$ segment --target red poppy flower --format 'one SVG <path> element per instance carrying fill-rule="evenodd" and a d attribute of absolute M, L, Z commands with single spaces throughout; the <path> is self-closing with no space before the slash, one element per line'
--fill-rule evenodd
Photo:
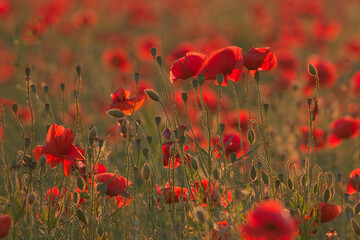
<path fill-rule="evenodd" d="M 152 48 L 156 48 L 157 50 L 158 55 L 161 44 L 161 40 L 158 35 L 150 34 L 149 35 L 145 35 L 138 38 L 135 43 L 135 50 L 136 54 L 141 60 L 151 62 L 153 61 L 153 57 L 151 54 L 150 49 Z"/>
<path fill-rule="evenodd" d="M 136 97 L 130 97 L 130 90 L 127 90 L 122 87 L 121 86 L 118 90 L 111 94 L 112 100 L 107 110 L 106 111 L 113 109 L 117 109 L 122 111 L 125 115 L 131 115 L 133 112 L 138 110 L 144 102 L 145 96 L 142 92 L 139 92 Z"/>
<path fill-rule="evenodd" d="M 332 87 L 336 81 L 337 79 L 336 69 L 335 65 L 328 61 L 322 59 L 317 56 L 313 56 L 308 59 L 308 65 L 311 64 L 316 67 L 317 71 L 318 71 L 319 81 L 319 85 L 323 87 Z M 315 87 L 316 85 L 316 81 L 315 77 L 310 75 L 311 74 L 307 74 L 307 82 L 308 80 L 307 86 L 310 87 Z"/>
<path fill-rule="evenodd" d="M 97 23 L 98 17 L 96 12 L 92 10 L 80 10 L 74 14 L 72 21 L 73 26 L 76 28 L 84 28 L 93 26 Z"/>
<path fill-rule="evenodd" d="M 341 208 L 339 205 L 326 203 L 320 202 L 317 206 L 317 215 L 319 216 L 320 213 L 320 222 L 322 223 L 326 223 L 331 221 L 338 217 L 341 213 Z M 317 222 L 319 221 L 317 217 L 316 223 Z M 320 211 L 319 213 L 319 209 L 320 207 Z"/>
<path fill-rule="evenodd" d="M 240 79 L 240 75 L 242 71 L 243 65 L 242 49 L 238 47 L 234 46 L 230 46 L 225 48 L 220 49 L 214 52 L 209 56 L 205 65 L 203 69 L 200 73 L 204 74 L 205 79 L 211 80 L 215 80 L 217 74 L 224 74 L 224 81 L 222 85 L 225 86 L 227 85 L 229 79 L 230 79 L 236 82 Z"/>
<path fill-rule="evenodd" d="M 256 48 L 252 47 L 247 53 L 243 55 L 244 65 L 248 70 L 252 70 L 259 71 L 263 70 L 268 71 L 276 67 L 277 63 L 277 59 L 274 53 L 269 47 L 261 48 Z"/>
<path fill-rule="evenodd" d="M 360 120 L 356 118 L 354 118 L 350 116 L 346 116 L 335 120 L 331 123 L 330 127 L 332 131 L 329 137 L 329 141 L 331 146 L 334 147 L 338 146 L 340 144 L 341 140 L 345 139 L 354 138 L 358 136 L 359 132 Z"/>
<path fill-rule="evenodd" d="M 175 61 L 171 67 L 170 74 L 170 78 L 171 82 L 175 82 L 179 79 L 187 79 L 191 77 L 197 76 L 197 75 L 202 69 L 205 63 L 207 56 L 199 53 L 192 52 L 188 52 L 185 56 Z"/>
<path fill-rule="evenodd" d="M 290 240 L 295 239 L 298 223 L 297 219 L 291 216 L 289 212 L 283 209 L 283 208 L 278 202 L 274 201 L 266 201 L 261 203 L 247 215 L 246 224 L 240 225 L 238 229 L 244 240 Z"/>
<path fill-rule="evenodd" d="M 223 142 L 225 149 L 225 155 L 228 159 L 231 153 L 236 153 L 238 158 L 242 157 L 241 149 L 241 145 L 240 138 L 239 134 L 227 134 L 223 136 Z M 249 148 L 249 144 L 246 140 L 245 142 L 243 137 L 242 145 L 243 149 L 243 153 L 245 154 L 248 152 Z M 220 157 L 221 144 L 220 142 L 216 145 L 215 151 L 216 157 Z M 212 144 L 215 145 L 218 141 L 219 138 L 212 140 Z"/>
<path fill-rule="evenodd" d="M 221 192 L 219 192 L 219 183 L 216 182 L 212 183 L 207 179 L 202 179 L 201 181 L 197 180 L 194 184 L 194 193 L 195 193 L 197 197 L 202 197 L 202 207 L 206 207 L 208 201 L 209 195 L 214 206 L 220 206 L 220 204 L 225 207 L 227 207 L 230 202 L 231 204 L 232 200 L 232 195 L 230 190 L 226 187 L 225 186 L 225 191 Z"/>
<path fill-rule="evenodd" d="M 313 137 L 315 149 L 315 151 L 318 151 L 322 149 L 326 146 L 327 140 L 326 134 L 322 129 L 318 128 L 313 128 Z M 309 132 L 310 128 L 307 126 L 302 126 L 301 129 L 301 135 L 302 137 L 300 143 L 300 150 L 305 152 L 308 150 Z"/>
<path fill-rule="evenodd" d="M 243 135 L 241 136 L 247 136 L 243 134 L 247 134 L 249 126 L 249 114 L 248 110 L 243 109 L 239 109 L 241 131 Z M 236 110 L 223 115 L 225 116 L 225 117 L 224 121 L 226 122 L 226 125 L 229 125 L 232 129 L 237 130 L 238 130 L 238 113 Z"/>
<path fill-rule="evenodd" d="M 5 238 L 8 234 L 9 231 L 11 227 L 11 217 L 8 215 L 1 215 L 0 218 L 0 238 Z"/>
<path fill-rule="evenodd" d="M 163 166 L 166 168 L 171 168 L 169 169 L 176 168 L 181 164 L 180 152 L 179 154 L 179 152 L 175 150 L 174 142 L 167 142 L 162 145 L 163 161 Z M 184 158 L 185 156 L 184 163 L 185 164 L 187 164 L 189 161 L 190 163 L 190 155 L 186 153 L 185 152 Z M 189 150 L 189 146 L 188 145 L 184 145 L 184 152 L 188 151 Z"/>
<path fill-rule="evenodd" d="M 131 68 L 131 64 L 130 59 L 126 52 L 124 50 L 120 49 L 107 49 L 103 54 L 103 61 L 105 65 L 109 68 L 115 69 L 120 71 L 126 73 L 130 72 Z"/>
<path fill-rule="evenodd" d="M 114 197 L 116 205 L 120 208 L 123 207 L 128 206 L 134 199 L 134 197 L 133 197 L 128 194 L 126 195 L 128 196 L 124 196 L 120 195 Z"/>
<path fill-rule="evenodd" d="M 354 94 L 359 95 L 360 93 L 360 71 L 356 71 L 351 80 L 351 89 L 353 90 Z"/>
<path fill-rule="evenodd" d="M 347 194 L 353 194 L 357 192 L 360 192 L 360 181 L 359 179 L 358 183 L 356 183 L 355 178 L 356 174 L 357 176 L 358 174 L 360 180 L 360 178 L 360 168 L 358 169 L 356 169 L 351 172 L 350 177 L 347 188 Z M 356 191 L 356 186 L 357 186 L 358 184 L 358 187 Z"/>
<path fill-rule="evenodd" d="M 168 204 L 171 204 L 172 202 L 176 203 L 180 201 L 181 199 L 185 202 L 187 201 L 188 195 L 188 190 L 185 188 L 173 186 L 173 184 L 171 180 L 167 182 L 164 188 L 160 188 L 156 183 L 156 190 L 159 196 L 158 200 L 156 200 L 160 203 L 162 201 L 161 198 L 164 198 L 164 202 Z M 174 199 L 173 197 L 174 194 Z M 173 191 L 174 189 L 174 193 Z"/>
<path fill-rule="evenodd" d="M 106 195 L 111 196 L 116 196 L 124 194 L 126 194 L 126 187 L 131 185 L 131 182 L 125 178 L 122 177 L 113 173 L 102 173 L 94 176 L 96 181 L 99 183 L 107 184 Z"/>
<path fill-rule="evenodd" d="M 315 20 L 312 27 L 313 34 L 311 35 L 314 36 L 315 39 L 321 42 L 334 40 L 338 37 L 340 30 L 340 24 L 334 21 L 330 22 L 326 22 L 321 20 Z"/>
<path fill-rule="evenodd" d="M 228 231 L 227 226 L 228 228 L 228 223 L 225 219 L 224 221 L 219 222 L 215 224 L 214 229 L 211 233 L 211 239 L 214 240 L 224 240 L 228 239 Z"/>
<path fill-rule="evenodd" d="M 54 124 L 52 124 L 49 129 L 47 134 L 45 146 L 37 146 L 33 151 L 34 158 L 38 161 L 43 154 L 45 154 L 47 159 L 47 163 L 53 168 L 57 166 L 60 162 L 63 166 L 64 174 L 68 177 L 70 176 L 70 172 L 74 163 L 78 161 L 84 160 L 84 157 L 79 151 L 72 143 L 74 139 L 74 135 L 71 129 L 66 129 L 62 126 Z"/>
<path fill-rule="evenodd" d="M 66 194 L 66 189 L 62 192 L 61 193 L 57 187 L 52 187 L 54 188 L 49 188 L 45 194 L 44 197 L 45 202 L 48 202 L 50 198 L 50 202 L 53 207 L 55 207 L 55 204 L 58 204 L 60 199 L 64 198 L 63 197 L 63 193 L 65 192 Z"/>

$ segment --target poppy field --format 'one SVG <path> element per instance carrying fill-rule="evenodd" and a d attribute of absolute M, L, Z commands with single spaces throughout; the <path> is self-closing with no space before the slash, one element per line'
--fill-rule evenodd
<path fill-rule="evenodd" d="M 255 240 L 341 240 L 360 239 L 360 32 L 359 1 L 313 0 L 225 0 L 73 0 L 0 0 L 0 239 L 197 239 L 220 240 L 234 239 Z"/>

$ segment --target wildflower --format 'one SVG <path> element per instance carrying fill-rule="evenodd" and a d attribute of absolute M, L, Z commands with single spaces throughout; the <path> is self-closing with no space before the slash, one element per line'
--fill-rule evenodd
<path fill-rule="evenodd" d="M 290 240 L 295 239 L 298 224 L 296 218 L 292 217 L 289 212 L 284 209 L 278 202 L 274 201 L 266 201 L 261 203 L 247 215 L 246 224 L 240 225 L 238 229 L 242 236 L 244 240 Z"/>
<path fill-rule="evenodd" d="M 106 195 L 111 196 L 117 196 L 123 194 L 125 194 L 126 188 L 131 185 L 131 182 L 125 178 L 122 177 L 113 173 L 101 173 L 95 175 L 95 180 L 99 183 L 106 184 Z"/>
<path fill-rule="evenodd" d="M 239 81 L 241 72 L 242 72 L 243 64 L 242 49 L 238 47 L 234 46 L 230 46 L 225 48 L 220 49 L 214 52 L 209 56 L 205 65 L 203 69 L 200 73 L 204 74 L 206 80 L 215 80 L 217 74 L 224 74 L 224 80 L 222 84 L 225 87 L 230 79 L 235 82 Z"/>
<path fill-rule="evenodd" d="M 341 213 L 341 208 L 339 205 L 320 202 L 317 206 L 317 218 L 315 222 L 319 222 L 319 220 L 320 220 L 321 223 L 326 223 L 331 221 L 338 217 Z M 320 215 L 320 219 L 319 218 L 319 214 Z"/>
<path fill-rule="evenodd" d="M 111 94 L 112 100 L 107 110 L 106 111 L 113 109 L 116 109 L 122 111 L 125 115 L 129 115 L 138 110 L 144 102 L 145 96 L 142 92 L 137 95 L 138 96 L 130 97 L 130 90 L 127 90 L 122 87 L 121 86 L 118 90 Z"/>
<path fill-rule="evenodd" d="M 73 26 L 76 28 L 83 28 L 90 27 L 96 25 L 98 18 L 97 14 L 95 11 L 91 10 L 80 10 L 74 14 L 72 21 Z"/>
<path fill-rule="evenodd" d="M 343 117 L 335 120 L 331 123 L 330 128 L 332 129 L 331 133 L 329 137 L 329 141 L 331 146 L 334 147 L 338 146 L 340 144 L 341 140 L 345 139 L 354 138 L 358 136 L 359 132 L 360 120 L 356 118 L 354 118 L 350 116 L 345 116 Z"/>
<path fill-rule="evenodd" d="M 315 151 L 318 151 L 322 149 L 326 146 L 327 140 L 326 134 L 323 129 L 317 128 L 313 128 L 312 132 L 315 149 Z M 309 134 L 310 128 L 307 126 L 302 126 L 301 129 L 301 135 L 302 137 L 300 143 L 300 150 L 306 152 L 308 149 Z"/>
<path fill-rule="evenodd" d="M 353 89 L 354 94 L 360 94 L 360 71 L 356 71 L 351 80 L 351 89 Z"/>
<path fill-rule="evenodd" d="M 74 135 L 71 129 L 66 129 L 60 125 L 52 124 L 49 129 L 47 134 L 46 141 L 45 145 L 41 146 L 37 146 L 33 151 L 34 157 L 38 162 L 40 158 L 44 153 L 46 156 L 47 162 L 52 168 L 56 167 L 60 162 L 63 166 L 64 174 L 68 177 L 70 177 L 70 173 L 73 165 L 76 161 L 80 161 L 84 160 L 84 156 L 80 153 L 79 149 L 72 144 L 74 139 Z"/>
<path fill-rule="evenodd" d="M 0 238 L 5 238 L 8 234 L 9 231 L 11 227 L 11 217 L 8 215 L 1 215 L 0 218 Z"/>
<path fill-rule="evenodd" d="M 353 194 L 357 192 L 360 192 L 360 180 L 357 180 L 358 182 L 355 181 L 355 176 L 357 175 L 356 179 L 360 179 L 360 168 L 353 170 L 350 174 L 350 178 L 348 183 L 347 192 L 345 193 L 349 194 Z"/>
<path fill-rule="evenodd" d="M 126 73 L 130 72 L 131 68 L 130 58 L 129 57 L 125 51 L 121 49 L 107 49 L 103 54 L 103 61 L 105 65 L 109 68 L 115 69 L 120 71 Z"/>
<path fill-rule="evenodd" d="M 160 188 L 156 183 L 156 190 L 159 196 L 158 201 L 159 202 L 161 202 L 161 198 L 164 198 L 164 202 L 168 204 L 180 202 L 179 201 L 182 199 L 185 203 L 188 197 L 188 190 L 185 188 L 173 186 L 173 184 L 171 180 L 166 183 L 164 188 Z"/>
<path fill-rule="evenodd" d="M 225 219 L 224 221 L 221 221 L 215 224 L 214 229 L 215 230 L 211 231 L 211 239 L 214 240 L 224 240 L 228 239 L 228 223 Z"/>
<path fill-rule="evenodd" d="M 245 67 L 249 70 L 261 71 L 262 70 L 268 71 L 276 67 L 277 63 L 277 59 L 274 53 L 269 47 L 261 48 L 256 48 L 252 47 L 247 53 L 243 55 L 244 63 L 244 67 Z"/>
<path fill-rule="evenodd" d="M 220 206 L 220 204 L 227 208 L 228 204 L 232 202 L 232 196 L 231 191 L 226 188 L 228 187 L 225 187 L 225 191 L 221 193 L 219 191 L 219 183 L 215 182 L 212 183 L 212 182 L 207 179 L 201 179 L 203 180 L 198 181 L 200 180 L 195 181 L 194 188 L 194 192 L 197 196 L 201 196 L 202 198 L 202 207 L 206 207 L 209 199 L 207 198 L 210 198 L 214 206 Z"/>
<path fill-rule="evenodd" d="M 249 145 L 247 141 L 242 141 L 242 148 L 242 150 L 241 148 L 240 136 L 237 134 L 227 134 L 223 136 L 223 142 L 225 150 L 225 155 L 228 159 L 231 153 L 236 153 L 238 158 L 242 156 L 242 154 L 241 150 L 244 152 L 242 153 L 246 153 L 249 149 Z M 220 157 L 220 152 L 222 147 L 220 142 L 218 142 L 218 138 L 212 140 L 212 144 L 214 145 L 217 143 L 216 147 L 214 151 L 217 157 Z"/>
<path fill-rule="evenodd" d="M 191 52 L 187 52 L 185 56 L 175 61 L 171 67 L 170 76 L 170 78 L 171 82 L 175 82 L 179 79 L 187 79 L 191 77 L 197 76 L 197 74 L 201 71 L 203 67 L 207 57 L 204 55 L 199 53 Z"/>
<path fill-rule="evenodd" d="M 182 161 L 181 160 L 180 153 L 175 149 L 174 142 L 167 142 L 162 145 L 163 159 L 163 166 L 166 168 L 171 168 L 169 169 L 176 168 L 180 165 Z M 183 149 L 184 153 L 184 159 L 183 158 L 184 164 L 186 164 L 190 162 L 190 155 L 186 153 L 185 152 L 189 150 L 190 149 L 188 145 L 184 145 Z"/>

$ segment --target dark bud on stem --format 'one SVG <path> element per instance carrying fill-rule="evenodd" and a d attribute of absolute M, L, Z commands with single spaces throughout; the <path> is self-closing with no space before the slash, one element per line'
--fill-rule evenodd
<path fill-rule="evenodd" d="M 307 103 L 310 107 L 312 103 L 312 99 L 307 99 Z"/>
<path fill-rule="evenodd" d="M 60 86 L 61 89 L 64 93 L 65 87 L 65 83 L 61 83 Z"/>
<path fill-rule="evenodd" d="M 12 111 L 16 114 L 18 110 L 18 105 L 16 104 L 12 104 Z"/>
<path fill-rule="evenodd" d="M 138 73 L 134 73 L 134 79 L 136 83 L 138 83 L 140 79 L 140 74 Z"/>
<path fill-rule="evenodd" d="M 265 112 L 267 112 L 269 108 L 269 104 L 268 103 L 264 103 L 263 106 Z"/>
<path fill-rule="evenodd" d="M 81 72 L 81 67 L 80 66 L 76 66 L 76 71 L 79 76 L 80 76 Z"/>
<path fill-rule="evenodd" d="M 184 103 L 186 103 L 188 99 L 188 96 L 186 92 L 183 92 L 181 96 L 182 96 L 182 99 Z"/>
<path fill-rule="evenodd" d="M 98 142 L 99 149 L 101 149 L 103 147 L 104 141 L 103 139 L 99 139 Z"/>
<path fill-rule="evenodd" d="M 143 167 L 141 172 L 142 178 L 146 181 L 148 181 L 150 179 L 151 175 L 151 169 L 148 163 L 145 163 Z"/>
<path fill-rule="evenodd" d="M 49 88 L 47 87 L 49 86 L 45 85 L 43 87 L 44 92 L 47 93 L 48 93 Z"/>
<path fill-rule="evenodd" d="M 45 107 L 45 111 L 48 112 L 49 112 L 50 108 L 50 105 L 51 104 L 47 103 L 43 106 Z"/>
<path fill-rule="evenodd" d="M 34 84 L 33 83 L 30 87 L 32 92 L 35 94 L 36 94 L 36 85 Z"/>
<path fill-rule="evenodd" d="M 224 80 L 224 75 L 222 74 L 217 74 L 216 76 L 216 80 L 219 86 L 220 84 L 220 87 L 223 82 Z"/>
<path fill-rule="evenodd" d="M 28 204 L 32 205 L 35 201 L 36 199 L 36 197 L 34 193 L 32 192 L 30 192 L 27 197 L 27 200 Z"/>
<path fill-rule="evenodd" d="M 311 64 L 309 64 L 308 69 L 309 74 L 313 76 L 316 76 L 318 74 L 317 71 L 316 67 Z"/>
<path fill-rule="evenodd" d="M 197 81 L 196 79 L 192 81 L 192 84 L 193 88 L 197 89 L 198 83 L 198 79 Z"/>
<path fill-rule="evenodd" d="M 200 85 L 204 85 L 203 84 L 205 80 L 205 76 L 203 74 L 199 74 L 198 77 L 198 82 Z"/>
<path fill-rule="evenodd" d="M 152 48 L 151 47 L 150 52 L 154 59 L 156 57 L 157 53 L 157 49 L 156 48 Z"/>
<path fill-rule="evenodd" d="M 28 80 L 30 79 L 30 73 L 31 71 L 29 67 L 26 67 L 25 70 L 25 74 L 27 78 L 25 79 Z"/>
<path fill-rule="evenodd" d="M 160 116 L 156 116 L 155 118 L 155 122 L 158 127 L 159 127 L 159 126 L 161 122 L 161 117 Z"/>
<path fill-rule="evenodd" d="M 222 134 L 224 132 L 225 128 L 225 124 L 224 123 L 220 123 L 219 125 L 221 133 Z"/>
<path fill-rule="evenodd" d="M 161 56 L 157 56 L 156 59 L 157 62 L 159 66 L 162 66 L 163 60 L 162 62 L 162 57 Z"/>

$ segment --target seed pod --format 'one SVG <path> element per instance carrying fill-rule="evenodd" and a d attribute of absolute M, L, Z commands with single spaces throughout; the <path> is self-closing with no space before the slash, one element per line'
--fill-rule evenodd
<path fill-rule="evenodd" d="M 149 144 L 149 146 L 152 142 L 152 136 L 147 136 L 146 139 Z"/>
<path fill-rule="evenodd" d="M 78 219 L 86 225 L 87 225 L 87 221 L 86 217 L 84 213 L 81 209 L 77 209 L 76 211 L 76 215 Z"/>
<path fill-rule="evenodd" d="M 156 102 L 160 100 L 160 98 L 157 92 L 151 89 L 145 89 L 144 91 L 148 97 L 154 101 L 156 101 Z"/>
<path fill-rule="evenodd" d="M 232 163 L 236 162 L 237 158 L 237 154 L 233 152 L 233 153 L 230 154 L 230 159 Z"/>
<path fill-rule="evenodd" d="M 31 91 L 35 94 L 36 94 L 36 85 L 34 84 L 33 83 L 30 87 Z"/>
<path fill-rule="evenodd" d="M 149 155 L 148 157 L 149 153 L 149 149 L 148 148 L 144 148 L 142 151 L 145 158 L 148 159 Z"/>
<path fill-rule="evenodd" d="M 283 184 L 284 182 L 284 175 L 280 173 L 279 175 L 278 173 L 278 178 Z"/>
<path fill-rule="evenodd" d="M 203 207 L 199 206 L 200 207 L 196 207 L 194 210 L 194 215 L 198 223 L 202 225 L 204 222 L 205 224 L 206 218 L 206 214 Z"/>
<path fill-rule="evenodd" d="M 152 48 L 151 47 L 150 52 L 154 59 L 156 57 L 157 53 L 157 49 L 156 48 Z"/>
<path fill-rule="evenodd" d="M 200 85 L 204 85 L 203 84 L 205 80 L 205 76 L 202 74 L 198 74 L 197 78 L 198 76 L 197 80 L 198 78 L 198 82 Z"/>
<path fill-rule="evenodd" d="M 121 111 L 116 109 L 110 109 L 112 110 L 108 110 L 107 113 L 108 115 L 114 118 L 122 118 L 126 115 Z"/>
<path fill-rule="evenodd" d="M 198 169 L 198 163 L 196 159 L 192 157 L 191 158 L 191 162 L 190 160 L 191 165 L 194 169 L 195 170 L 197 171 Z"/>
<path fill-rule="evenodd" d="M 278 188 L 280 186 L 281 182 L 279 179 L 276 179 L 275 182 L 275 187 Z"/>
<path fill-rule="evenodd" d="M 251 127 L 248 131 L 247 138 L 248 136 L 248 140 L 250 144 L 254 144 L 255 140 L 255 134 L 253 129 Z"/>
<path fill-rule="evenodd" d="M 225 129 L 225 125 L 226 126 L 224 123 L 220 123 L 219 125 L 221 133 L 223 133 Z"/>
<path fill-rule="evenodd" d="M 65 84 L 63 82 L 62 84 L 61 82 L 60 87 L 62 91 L 63 93 L 65 89 Z"/>
<path fill-rule="evenodd" d="M 219 173 L 218 169 L 214 169 L 213 174 L 213 176 L 215 180 L 219 180 L 220 178 L 220 171 Z"/>
<path fill-rule="evenodd" d="M 269 108 L 269 104 L 268 103 L 264 103 L 263 106 L 265 112 L 267 112 Z"/>
<path fill-rule="evenodd" d="M 17 113 L 18 109 L 18 105 L 16 104 L 12 104 L 12 111 L 15 113 Z"/>
<path fill-rule="evenodd" d="M 151 175 L 151 169 L 148 163 L 145 163 L 142 169 L 142 178 L 146 181 L 148 181 L 150 179 Z"/>

